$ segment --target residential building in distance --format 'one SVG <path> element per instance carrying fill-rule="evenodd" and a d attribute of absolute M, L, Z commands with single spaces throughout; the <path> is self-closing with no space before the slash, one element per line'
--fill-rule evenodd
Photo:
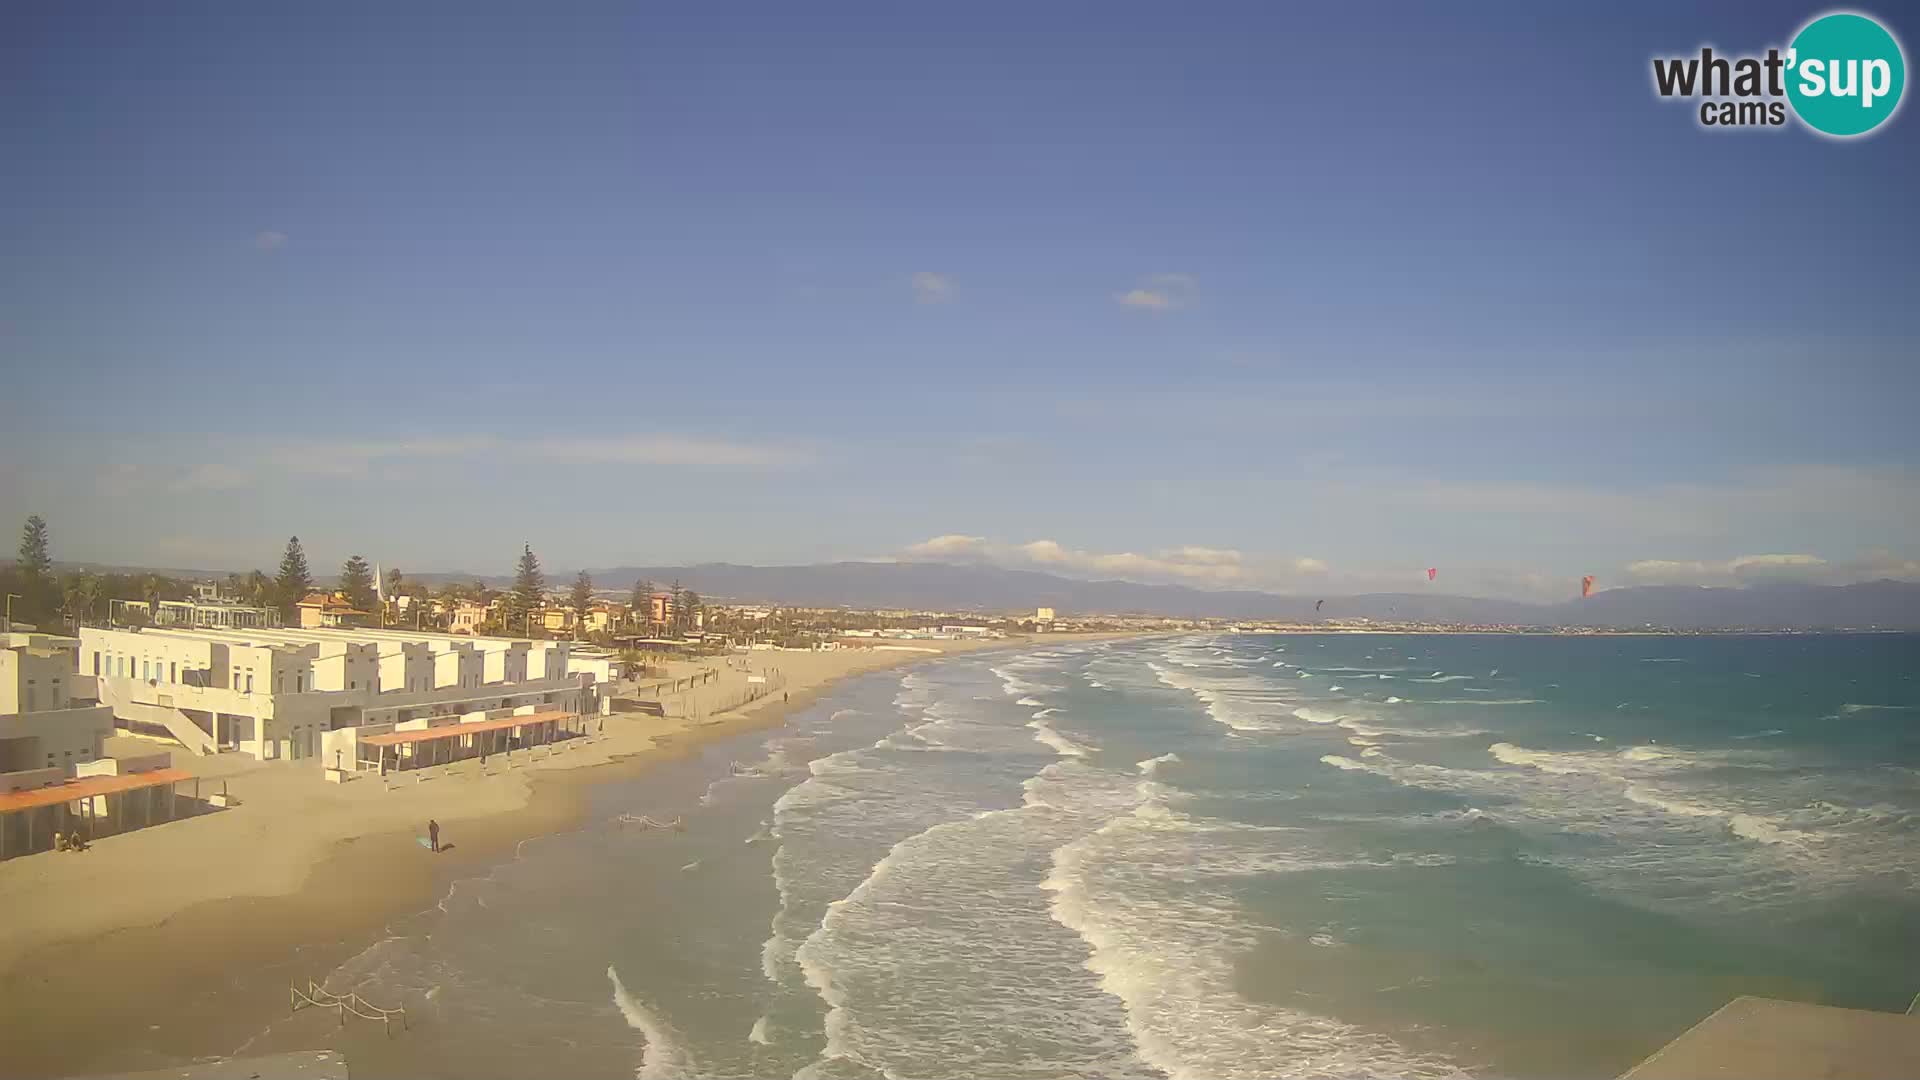
<path fill-rule="evenodd" d="M 103 741 L 114 727 L 111 711 L 94 700 L 95 680 L 75 674 L 76 639 L 37 634 L 0 634 L 0 793 L 42 787 L 74 777 L 77 768 L 101 757 Z"/>
<path fill-rule="evenodd" d="M 197 599 L 193 601 L 156 601 L 151 623 L 160 626 L 239 628 L 278 628 L 282 622 L 280 612 L 273 608 L 249 606 L 221 599 Z"/>
<path fill-rule="evenodd" d="M 613 633 L 623 628 L 627 622 L 628 611 L 625 605 L 606 602 L 597 602 L 589 609 L 586 620 L 586 630 L 590 633 Z"/>
<path fill-rule="evenodd" d="M 368 616 L 368 612 L 358 610 L 342 595 L 335 593 L 312 592 L 296 604 L 299 615 L 300 627 L 304 629 L 349 627 L 359 625 L 359 621 Z"/>
<path fill-rule="evenodd" d="M 594 715 L 603 707 L 594 674 L 569 670 L 569 642 L 465 637 L 433 632 L 355 627 L 342 629 L 229 630 L 210 628 L 82 629 L 77 660 L 81 677 L 97 681 L 99 699 L 123 726 L 165 733 L 196 753 L 243 752 L 265 760 L 318 757 L 324 732 L 368 725 L 394 726 L 493 710 L 538 710 Z"/>
<path fill-rule="evenodd" d="M 454 634 L 469 635 L 477 635 L 481 625 L 485 622 L 489 609 L 486 605 L 468 601 L 462 601 L 453 605 L 449 619 L 449 631 Z"/>
<path fill-rule="evenodd" d="M 572 633 L 577 624 L 577 616 L 573 608 L 562 606 L 547 606 L 535 612 L 535 618 L 543 629 L 551 633 Z"/>
<path fill-rule="evenodd" d="M 670 592 L 654 592 L 650 598 L 650 610 L 649 615 L 651 622 L 655 625 L 666 625 L 671 621 L 674 611 L 673 598 Z"/>

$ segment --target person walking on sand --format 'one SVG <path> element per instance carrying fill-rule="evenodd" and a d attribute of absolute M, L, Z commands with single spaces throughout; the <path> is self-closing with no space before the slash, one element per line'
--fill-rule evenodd
<path fill-rule="evenodd" d="M 428 828 L 430 850 L 435 853 L 439 853 L 440 848 L 439 838 L 440 828 L 436 820 L 429 819 Z"/>

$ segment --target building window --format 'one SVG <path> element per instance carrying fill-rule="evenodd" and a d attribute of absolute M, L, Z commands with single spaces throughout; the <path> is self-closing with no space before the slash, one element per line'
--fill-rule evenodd
<path fill-rule="evenodd" d="M 248 673 L 246 676 L 246 692 L 250 694 L 253 692 L 253 685 L 254 679 L 252 673 Z"/>
<path fill-rule="evenodd" d="M 92 663 L 92 672 L 95 677 L 99 676 L 101 672 L 101 656 L 97 651 L 93 654 Z"/>
<path fill-rule="evenodd" d="M 177 682 L 177 662 L 169 662 L 168 666 L 169 670 L 168 681 L 171 683 Z"/>

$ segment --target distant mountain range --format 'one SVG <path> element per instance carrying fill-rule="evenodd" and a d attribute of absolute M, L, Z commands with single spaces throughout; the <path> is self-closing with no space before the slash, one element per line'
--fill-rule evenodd
<path fill-rule="evenodd" d="M 1920 630 L 1920 584 L 1887 580 L 1840 586 L 1773 584 L 1734 588 L 1651 586 L 1603 590 L 1584 600 L 1545 604 L 1422 593 L 1370 594 L 1351 596 L 1292 596 L 1241 590 L 1204 590 L 1185 586 L 1078 580 L 1035 571 L 936 563 L 845 562 L 794 566 L 749 566 L 721 563 L 686 566 L 589 568 L 596 589 L 626 589 L 643 577 L 663 588 L 676 581 L 710 598 L 814 607 L 848 607 L 1017 613 L 1048 605 L 1064 614 L 1129 614 L 1257 620 L 1312 621 L 1316 601 L 1326 600 L 1319 618 L 1365 618 L 1457 623 L 1701 629 L 1742 627 L 1760 629 L 1878 628 Z M 414 574 L 408 579 L 423 582 L 474 581 L 475 575 Z M 510 585 L 510 577 L 478 577 L 492 587 Z M 548 578 L 556 588 L 571 580 L 570 572 Z"/>

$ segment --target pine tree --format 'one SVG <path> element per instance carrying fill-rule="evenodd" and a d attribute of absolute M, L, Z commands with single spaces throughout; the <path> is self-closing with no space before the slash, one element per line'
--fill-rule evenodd
<path fill-rule="evenodd" d="M 341 576 L 341 589 L 346 594 L 348 601 L 355 610 L 372 614 L 377 601 L 371 567 L 362 556 L 354 554 L 345 562 Z"/>
<path fill-rule="evenodd" d="M 390 600 L 401 595 L 401 589 L 405 579 L 397 568 L 387 569 L 386 576 L 385 591 L 387 596 Z"/>
<path fill-rule="evenodd" d="M 22 531 L 17 568 L 20 595 L 23 602 L 15 611 L 16 617 L 23 614 L 28 618 L 37 619 L 53 610 L 54 585 L 46 521 L 36 513 L 27 519 Z"/>
<path fill-rule="evenodd" d="M 684 592 L 683 597 L 686 613 L 683 620 L 683 625 L 685 629 L 690 631 L 701 627 L 701 621 L 698 617 L 702 604 L 699 594 L 693 590 L 689 589 Z"/>
<path fill-rule="evenodd" d="M 670 601 L 669 621 L 672 628 L 676 631 L 682 630 L 685 626 L 685 591 L 680 583 L 676 580 L 669 589 Z"/>
<path fill-rule="evenodd" d="M 510 634 L 515 623 L 520 623 L 543 602 L 544 578 L 537 558 L 531 550 L 530 544 L 525 544 L 518 564 L 514 586 L 508 604 L 509 617 L 507 630 Z"/>
<path fill-rule="evenodd" d="M 576 632 L 584 635 L 588 612 L 593 602 L 591 577 L 583 570 L 578 573 L 571 590 L 570 603 L 577 621 Z"/>
<path fill-rule="evenodd" d="M 275 584 L 275 589 L 283 617 L 291 624 L 297 620 L 297 605 L 314 587 L 304 552 L 297 536 L 291 537 L 286 547 Z"/>
<path fill-rule="evenodd" d="M 634 596 L 635 617 L 651 632 L 653 625 L 653 601 L 654 585 L 650 580 L 642 579 L 635 582 Z"/>

